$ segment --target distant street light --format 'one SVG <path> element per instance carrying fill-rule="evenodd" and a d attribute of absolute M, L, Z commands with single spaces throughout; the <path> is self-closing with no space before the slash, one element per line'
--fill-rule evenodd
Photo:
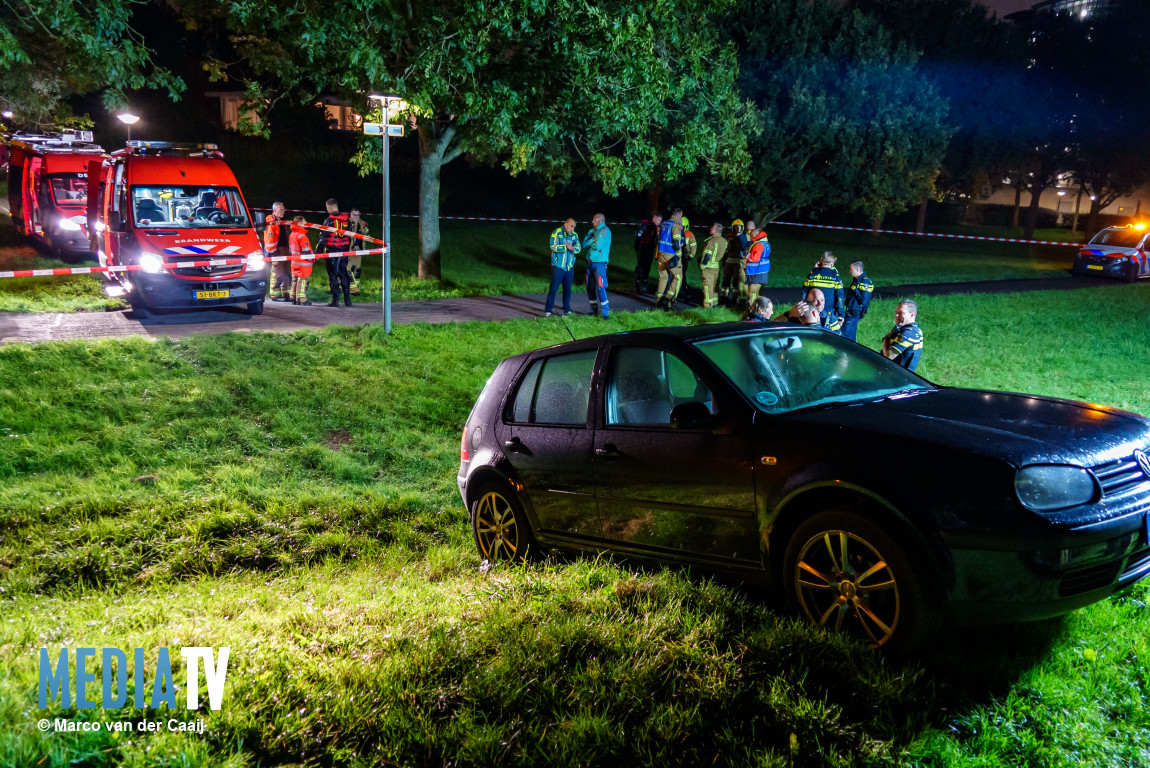
<path fill-rule="evenodd" d="M 127 126 L 127 140 L 131 141 L 131 126 L 140 121 L 140 116 L 125 112 L 117 115 L 118 119 Z"/>
<path fill-rule="evenodd" d="M 1 116 L 6 119 L 10 119 L 14 117 L 14 112 L 10 110 L 4 110 L 0 115 Z"/>
<path fill-rule="evenodd" d="M 383 212 L 382 239 L 388 251 L 382 255 L 382 296 L 383 328 L 385 333 L 391 333 L 391 254 L 389 180 L 389 155 L 390 133 L 389 128 L 393 110 L 397 112 L 406 108 L 407 104 L 398 95 L 372 93 L 369 98 L 381 102 L 383 130 L 381 131 L 382 147 L 381 165 L 382 177 L 382 192 Z"/>

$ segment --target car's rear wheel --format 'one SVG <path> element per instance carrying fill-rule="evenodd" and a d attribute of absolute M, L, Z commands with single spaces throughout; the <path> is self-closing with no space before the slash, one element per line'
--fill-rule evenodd
<path fill-rule="evenodd" d="M 492 484 L 484 487 L 473 506 L 471 518 L 474 538 L 481 557 L 485 560 L 521 562 L 531 558 L 537 548 L 532 531 L 521 506 L 509 488 L 502 484 Z"/>
<path fill-rule="evenodd" d="M 911 652 L 922 645 L 937 628 L 942 614 L 942 604 L 932 596 L 931 575 L 921 565 L 929 553 L 907 550 L 868 517 L 847 508 L 820 513 L 801 524 L 789 541 L 784 560 L 784 579 L 789 603 L 805 618 L 815 624 L 836 631 L 848 633 L 872 645 L 896 654 Z"/>

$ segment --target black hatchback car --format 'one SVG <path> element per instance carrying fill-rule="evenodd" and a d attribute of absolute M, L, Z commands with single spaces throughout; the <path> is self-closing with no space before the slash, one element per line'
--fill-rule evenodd
<path fill-rule="evenodd" d="M 873 645 L 904 652 L 920 645 L 945 620 L 956 625 L 1018 622 L 1058 615 L 1106 597 L 1150 574 L 1147 528 L 1150 508 L 1150 421 L 1136 414 L 1094 404 L 1021 394 L 938 387 L 870 350 L 817 328 L 736 323 L 631 332 L 577 341 L 508 358 L 492 374 L 464 427 L 458 482 L 483 559 L 521 559 L 547 546 L 587 552 L 608 551 L 697 567 L 782 586 L 792 607 L 812 622 L 858 635 Z"/>

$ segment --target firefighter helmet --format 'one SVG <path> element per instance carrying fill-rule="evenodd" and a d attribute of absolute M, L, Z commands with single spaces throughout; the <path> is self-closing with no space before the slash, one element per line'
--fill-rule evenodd
<path fill-rule="evenodd" d="M 731 228 L 744 226 L 744 222 L 740 219 L 734 219 L 731 224 Z"/>

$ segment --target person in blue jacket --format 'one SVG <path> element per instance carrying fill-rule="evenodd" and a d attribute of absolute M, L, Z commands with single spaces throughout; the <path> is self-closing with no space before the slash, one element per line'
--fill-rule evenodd
<path fill-rule="evenodd" d="M 850 273 L 853 279 L 850 287 L 845 290 L 845 315 L 841 332 L 842 336 L 851 340 L 856 340 L 857 326 L 868 310 L 874 287 L 873 283 L 865 272 L 864 262 L 856 261 L 850 265 Z"/>
<path fill-rule="evenodd" d="M 604 213 L 596 213 L 592 219 L 592 228 L 583 239 L 582 246 L 586 252 L 588 264 L 586 279 L 586 288 L 592 316 L 600 315 L 606 320 L 609 316 L 609 304 L 607 290 L 608 285 L 607 272 L 609 262 L 611 242 L 611 230 L 606 226 Z"/>

